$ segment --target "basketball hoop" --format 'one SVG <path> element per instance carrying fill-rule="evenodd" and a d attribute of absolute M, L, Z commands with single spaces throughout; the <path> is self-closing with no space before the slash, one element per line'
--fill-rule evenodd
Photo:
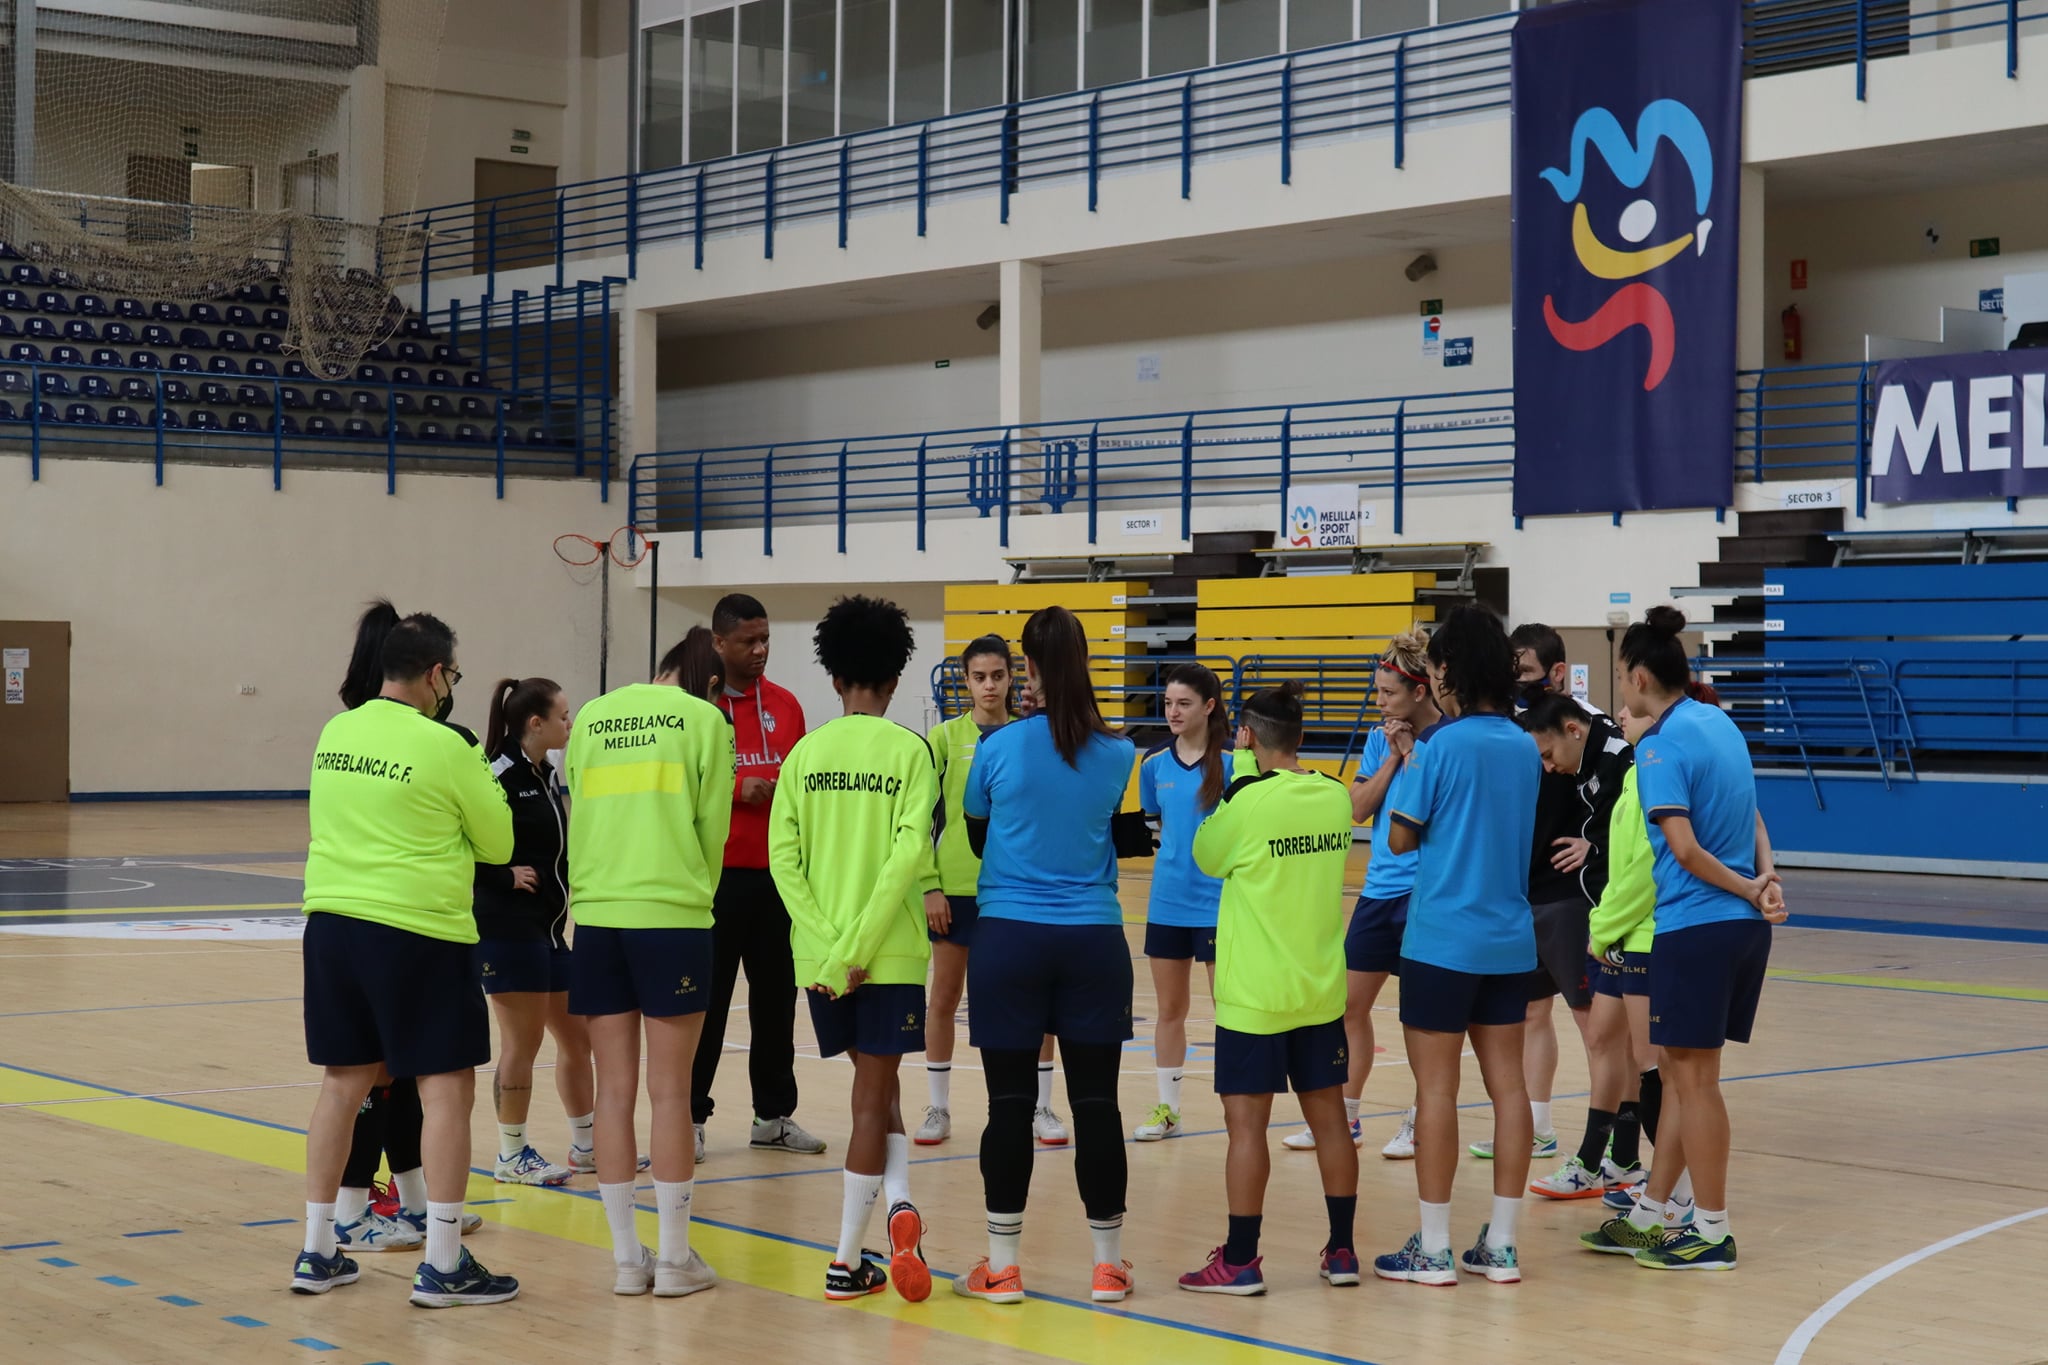
<path fill-rule="evenodd" d="M 609 571 L 614 563 L 623 568 L 634 568 L 648 557 L 653 544 L 640 528 L 627 524 L 618 528 L 601 541 L 578 533 L 567 533 L 557 536 L 553 543 L 553 551 L 562 562 L 574 567 L 600 566 L 599 650 L 599 692 L 607 689 L 611 622 Z M 650 671 L 656 646 L 653 634 L 658 582 L 656 592 L 650 600 Z M 659 560 L 657 555 L 655 569 L 658 581 Z"/>

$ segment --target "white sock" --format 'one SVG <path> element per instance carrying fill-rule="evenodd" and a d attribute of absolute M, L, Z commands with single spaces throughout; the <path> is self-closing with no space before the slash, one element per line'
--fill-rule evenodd
<path fill-rule="evenodd" d="M 672 1266 L 682 1266 L 690 1257 L 689 1227 L 694 1181 L 666 1182 L 654 1181 L 659 1222 L 657 1250 L 657 1260 Z"/>
<path fill-rule="evenodd" d="M 1095 1264 L 1118 1266 L 1122 1264 L 1120 1242 L 1123 1219 L 1120 1215 L 1112 1221 L 1088 1220 Z"/>
<path fill-rule="evenodd" d="M 1692 1230 L 1703 1239 L 1712 1243 L 1720 1243 L 1730 1236 L 1729 1216 L 1726 1210 L 1716 1211 L 1696 1209 Z"/>
<path fill-rule="evenodd" d="M 990 1248 L 988 1262 L 991 1272 L 1018 1266 L 1019 1260 L 1023 1212 L 999 1213 L 991 1211 L 986 1214 Z"/>
<path fill-rule="evenodd" d="M 1503 1196 L 1495 1195 L 1493 1199 L 1492 1214 L 1486 1237 L 1486 1246 L 1493 1251 L 1514 1247 L 1517 1217 L 1522 1205 L 1521 1196 Z"/>
<path fill-rule="evenodd" d="M 1552 1103 L 1548 1101 L 1537 1101 L 1531 1100 L 1530 1106 L 1536 1137 L 1555 1133 L 1552 1123 Z"/>
<path fill-rule="evenodd" d="M 911 1202 L 909 1164 L 911 1143 L 907 1134 L 891 1133 L 886 1135 L 886 1154 L 883 1178 L 887 1207 L 892 1208 L 897 1204 Z"/>
<path fill-rule="evenodd" d="M 630 1181 L 613 1184 L 600 1184 L 599 1190 L 612 1235 L 615 1261 L 621 1265 L 639 1265 L 641 1258 L 641 1246 L 636 1228 L 635 1183 Z"/>
<path fill-rule="evenodd" d="M 844 1174 L 842 1220 L 836 1262 L 851 1269 L 859 1264 L 873 1207 L 884 1180 L 884 1176 L 859 1174 L 847 1169 Z"/>
<path fill-rule="evenodd" d="M 427 1240 L 424 1258 L 434 1269 L 446 1273 L 456 1271 L 461 1259 L 461 1230 L 464 1208 L 461 1202 L 443 1203 L 429 1201 L 427 1205 Z"/>
<path fill-rule="evenodd" d="M 930 1098 L 929 1103 L 936 1108 L 950 1111 L 950 1086 L 952 1066 L 949 1062 L 942 1064 L 927 1063 L 927 1069 Z"/>
<path fill-rule="evenodd" d="M 1346 1098 L 1345 1103 L 1347 1121 L 1354 1122 L 1359 1120 L 1361 1108 L 1361 1098 Z"/>
<path fill-rule="evenodd" d="M 1038 1064 L 1037 1077 L 1037 1108 L 1046 1109 L 1051 1107 L 1054 1073 L 1054 1062 L 1042 1061 Z"/>
<path fill-rule="evenodd" d="M 398 1191 L 402 1211 L 419 1216 L 424 1216 L 427 1209 L 427 1189 L 422 1168 L 416 1167 L 409 1171 L 393 1173 L 392 1180 Z"/>
<path fill-rule="evenodd" d="M 325 1257 L 335 1256 L 337 1249 L 335 1218 L 336 1204 L 307 1202 L 304 1250 Z"/>
<path fill-rule="evenodd" d="M 569 1120 L 571 1130 L 570 1139 L 570 1149 L 588 1152 L 594 1151 L 594 1113 L 578 1117 L 572 1115 Z"/>
<path fill-rule="evenodd" d="M 1639 1230 L 1648 1230 L 1662 1227 L 1667 1216 L 1668 1204 L 1649 1197 L 1646 1187 L 1644 1192 L 1638 1196 L 1635 1208 L 1627 1217 L 1629 1222 Z"/>
<path fill-rule="evenodd" d="M 1676 1179 L 1669 1203 L 1674 1209 L 1695 1203 L 1695 1198 L 1692 1179 L 1688 1169 Z"/>
<path fill-rule="evenodd" d="M 367 1212 L 370 1193 L 368 1189 L 353 1189 L 343 1186 L 338 1192 L 333 1219 L 342 1227 L 361 1220 Z"/>
<path fill-rule="evenodd" d="M 1184 1070 L 1182 1066 L 1169 1067 L 1158 1067 L 1155 1072 L 1160 1102 L 1166 1105 L 1176 1113 L 1180 1112 Z"/>
<path fill-rule="evenodd" d="M 1421 1223 L 1420 1234 L 1421 1248 L 1424 1253 L 1432 1255 L 1448 1254 L 1451 1246 L 1449 1229 L 1451 1208 L 1450 1203 L 1436 1204 L 1420 1200 Z"/>
<path fill-rule="evenodd" d="M 501 1122 L 498 1126 L 500 1134 L 499 1156 L 502 1161 L 517 1155 L 527 1146 L 525 1123 L 507 1124 Z"/>

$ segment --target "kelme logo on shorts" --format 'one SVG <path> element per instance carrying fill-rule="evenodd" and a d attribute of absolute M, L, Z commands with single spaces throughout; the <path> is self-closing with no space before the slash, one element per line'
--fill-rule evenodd
<path fill-rule="evenodd" d="M 686 995 L 694 992 L 694 985 L 693 978 L 686 976 L 681 978 L 680 984 L 675 994 Z"/>

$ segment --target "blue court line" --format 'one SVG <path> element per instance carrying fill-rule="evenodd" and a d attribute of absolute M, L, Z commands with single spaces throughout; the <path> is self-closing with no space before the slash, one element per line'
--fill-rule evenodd
<path fill-rule="evenodd" d="M 292 1338 L 292 1344 L 305 1347 L 311 1350 L 324 1352 L 339 1350 L 339 1346 L 311 1337 Z"/>
<path fill-rule="evenodd" d="M 121 1234 L 124 1238 L 141 1238 L 180 1234 L 183 1230 L 174 1228 L 170 1229 L 164 1229 L 132 1232 Z"/>
<path fill-rule="evenodd" d="M 284 1003 L 300 1003 L 302 996 L 241 999 L 233 1000 L 184 1002 L 56 1009 L 0 1013 L 0 1019 L 84 1014 L 91 1013 L 257 1004 Z"/>
<path fill-rule="evenodd" d="M 280 1218 L 276 1219 L 260 1220 L 249 1222 L 245 1222 L 240 1225 L 245 1228 L 259 1228 L 300 1222 L 302 1220 L 287 1218 Z"/>
<path fill-rule="evenodd" d="M 40 1258 L 40 1263 L 58 1268 L 75 1268 L 77 1263 L 61 1257 L 50 1257 Z"/>
<path fill-rule="evenodd" d="M 50 1240 L 44 1241 L 29 1242 L 0 1246 L 0 1251 L 13 1251 L 53 1247 L 61 1245 L 60 1241 Z"/>
<path fill-rule="evenodd" d="M 223 1322 L 243 1328 L 262 1328 L 268 1326 L 266 1322 L 243 1315 L 229 1315 L 222 1318 Z"/>
<path fill-rule="evenodd" d="M 470 1200 L 465 1202 L 471 1207 L 499 1204 L 506 1204 L 514 1202 L 511 1198 L 494 1198 L 490 1199 Z M 475 1168 L 481 1173 L 481 1168 Z"/>
<path fill-rule="evenodd" d="M 1829 915 L 1796 916 L 1784 927 L 1887 934 L 1905 936 L 2048 945 L 2048 930 L 1948 924 L 1922 921 L 1908 921 Z"/>
<path fill-rule="evenodd" d="M 117 1275 L 97 1276 L 98 1281 L 115 1287 L 134 1287 L 137 1282 Z"/>
<path fill-rule="evenodd" d="M 181 1308 L 200 1306 L 200 1301 L 181 1295 L 172 1294 L 159 1297 L 159 1301 Z"/>

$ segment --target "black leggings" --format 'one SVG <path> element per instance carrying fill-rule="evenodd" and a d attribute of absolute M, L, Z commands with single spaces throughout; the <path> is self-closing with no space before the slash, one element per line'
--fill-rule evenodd
<path fill-rule="evenodd" d="M 423 1115 L 415 1079 L 396 1080 L 390 1087 L 374 1087 L 356 1117 L 351 1148 L 341 1183 L 343 1188 L 362 1189 L 372 1185 L 381 1157 L 388 1154 L 391 1173 L 417 1169 L 421 1164 L 420 1144 Z"/>
<path fill-rule="evenodd" d="M 1073 1119 L 1076 1179 L 1084 1208 L 1090 1221 L 1109 1222 L 1120 1219 L 1125 1210 L 1128 1171 L 1117 1092 L 1122 1046 L 1115 1043 L 1073 1043 L 1061 1038 L 1059 1046 Z M 1032 1122 L 1037 1103 L 1038 1049 L 981 1051 L 989 1094 L 989 1121 L 981 1140 L 980 1161 L 987 1209 L 993 1213 L 1021 1213 L 1026 1207 L 1035 1154 Z"/>

